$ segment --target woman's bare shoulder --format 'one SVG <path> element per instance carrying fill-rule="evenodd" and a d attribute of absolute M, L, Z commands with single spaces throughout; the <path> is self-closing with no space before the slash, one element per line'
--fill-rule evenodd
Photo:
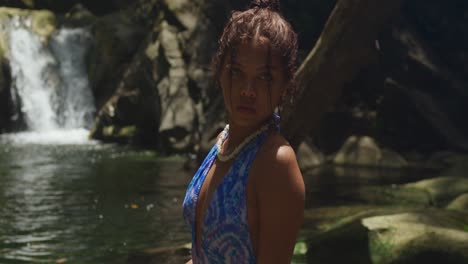
<path fill-rule="evenodd" d="M 265 186 L 288 182 L 302 182 L 302 176 L 297 161 L 295 151 L 284 137 L 277 133 L 272 133 L 267 139 L 262 148 L 257 155 L 255 170 L 255 182 L 260 186 Z M 266 185 L 265 182 L 269 182 Z"/>
<path fill-rule="evenodd" d="M 271 133 L 267 139 L 264 145 L 258 154 L 259 163 L 264 164 L 262 163 L 270 164 L 285 165 L 290 162 L 296 160 L 296 156 L 293 149 L 289 143 L 281 134 L 277 133 Z"/>

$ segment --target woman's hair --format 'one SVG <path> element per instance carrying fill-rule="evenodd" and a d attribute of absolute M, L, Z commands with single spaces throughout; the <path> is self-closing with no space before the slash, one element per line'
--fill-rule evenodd
<path fill-rule="evenodd" d="M 227 54 L 230 54 L 231 60 L 235 53 L 235 48 L 241 41 L 261 38 L 265 38 L 269 40 L 270 46 L 268 52 L 268 57 L 273 53 L 281 56 L 282 61 L 285 66 L 284 70 L 288 81 L 292 82 L 296 68 L 297 46 L 297 35 L 289 24 L 281 14 L 279 0 L 253 0 L 248 10 L 233 12 L 219 40 L 219 46 L 212 65 L 215 77 L 218 82 Z M 288 92 L 294 94 L 294 85 L 290 85 Z M 269 66 L 271 58 L 267 58 Z"/>

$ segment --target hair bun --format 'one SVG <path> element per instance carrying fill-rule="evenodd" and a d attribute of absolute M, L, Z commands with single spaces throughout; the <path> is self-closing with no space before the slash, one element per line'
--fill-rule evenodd
<path fill-rule="evenodd" d="M 270 10 L 278 12 L 280 12 L 280 7 L 279 0 L 253 0 L 250 5 L 250 8 L 271 9 Z"/>

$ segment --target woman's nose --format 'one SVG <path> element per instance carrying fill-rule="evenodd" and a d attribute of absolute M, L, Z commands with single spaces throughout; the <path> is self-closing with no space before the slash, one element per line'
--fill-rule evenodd
<path fill-rule="evenodd" d="M 256 93 L 252 82 L 247 82 L 245 86 L 241 91 L 241 95 L 247 97 L 255 97 L 256 95 Z"/>

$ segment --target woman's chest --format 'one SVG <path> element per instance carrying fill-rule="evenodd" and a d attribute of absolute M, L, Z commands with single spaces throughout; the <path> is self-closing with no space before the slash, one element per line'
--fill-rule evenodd
<path fill-rule="evenodd" d="M 227 163 L 223 163 L 214 161 L 213 164 L 203 179 L 201 179 L 201 184 L 200 191 L 198 195 L 198 199 L 196 207 L 196 217 L 197 215 L 196 223 L 202 223 L 201 219 L 204 217 L 206 211 L 209 206 L 211 200 L 213 200 L 213 196 L 216 195 L 216 191 L 218 188 L 222 188 L 223 181 L 226 177 L 229 170 L 232 164 L 231 162 Z"/>

